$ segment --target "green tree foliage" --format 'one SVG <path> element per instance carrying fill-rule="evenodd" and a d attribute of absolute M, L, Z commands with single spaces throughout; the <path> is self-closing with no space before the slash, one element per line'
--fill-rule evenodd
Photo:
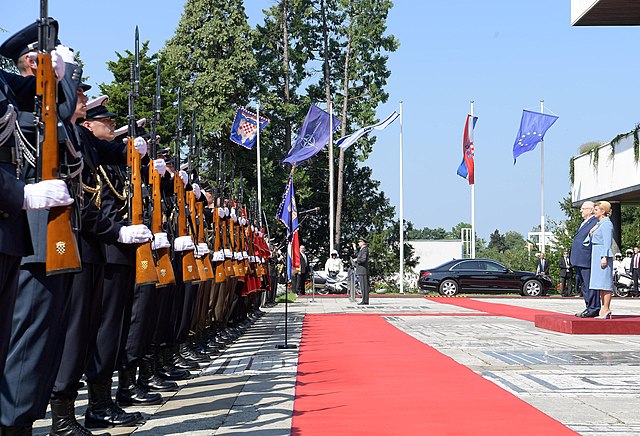
<path fill-rule="evenodd" d="M 399 263 L 400 253 L 399 230 L 399 221 L 395 220 L 392 226 L 384 228 L 380 231 L 372 233 L 369 246 L 370 252 L 370 274 L 372 279 L 386 281 L 399 271 L 400 267 Z M 417 260 L 414 255 L 413 247 L 405 241 L 404 246 L 405 268 L 405 272 L 410 272 L 417 264 Z"/>

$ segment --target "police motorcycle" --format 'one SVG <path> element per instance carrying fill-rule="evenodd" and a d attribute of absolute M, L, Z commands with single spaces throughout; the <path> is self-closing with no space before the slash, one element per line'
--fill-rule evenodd
<path fill-rule="evenodd" d="M 614 295 L 621 297 L 627 297 L 631 294 L 633 287 L 633 280 L 630 274 L 625 273 L 621 273 L 617 271 L 614 274 Z"/>
<path fill-rule="evenodd" d="M 315 265 L 313 265 L 314 274 L 313 277 L 313 282 L 318 294 L 322 295 L 333 294 L 346 294 L 349 290 L 349 285 L 354 275 L 354 271 L 352 267 L 348 271 L 330 270 L 327 273 L 324 269 L 316 271 L 315 269 Z M 355 281 L 356 294 L 360 294 L 360 288 L 356 278 Z M 334 250 L 331 254 L 337 256 L 338 252 Z M 317 259 L 314 261 L 317 266 L 318 261 Z"/>

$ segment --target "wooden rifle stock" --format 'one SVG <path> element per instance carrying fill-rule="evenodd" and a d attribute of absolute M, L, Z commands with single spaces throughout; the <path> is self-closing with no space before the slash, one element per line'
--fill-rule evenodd
<path fill-rule="evenodd" d="M 195 238 L 198 244 L 205 242 L 203 224 L 203 204 L 196 201 L 195 194 L 192 190 L 186 192 L 187 203 L 190 211 L 190 215 L 192 226 L 196 233 Z M 209 280 L 214 278 L 213 271 L 209 257 L 209 253 L 200 257 L 195 259 L 201 280 Z"/>
<path fill-rule="evenodd" d="M 128 164 L 131 170 L 130 188 L 133 192 L 130 196 L 131 208 L 130 206 L 131 214 L 130 220 L 132 225 L 139 224 L 143 224 L 143 216 L 144 212 L 142 195 L 141 158 L 140 154 L 135 150 L 133 137 L 128 137 L 127 150 Z M 138 244 L 136 248 L 135 271 L 135 285 L 153 284 L 158 282 L 158 277 L 156 271 L 155 264 L 151 248 L 151 241 L 142 244 Z"/>
<path fill-rule="evenodd" d="M 57 84 L 52 64 L 50 53 L 39 53 L 38 58 L 38 63 L 36 87 L 36 93 L 40 98 L 40 120 L 44 125 L 44 136 L 40 144 L 40 168 L 41 180 L 51 180 L 59 178 L 60 155 L 60 144 L 58 140 L 58 123 L 56 111 L 57 97 Z M 46 253 L 46 274 L 51 275 L 70 272 L 78 272 L 81 268 L 81 262 L 75 233 L 72 228 L 72 206 L 67 206 L 51 208 L 48 215 Z"/>
<path fill-rule="evenodd" d="M 225 254 L 224 265 L 225 270 L 225 274 L 227 278 L 231 278 L 235 277 L 235 271 L 233 266 L 232 257 L 227 257 L 227 253 L 232 253 L 230 243 L 228 223 L 231 219 L 229 217 L 225 217 L 222 221 L 221 225 L 222 237 L 222 242 L 223 250 Z"/>
<path fill-rule="evenodd" d="M 230 216 L 228 221 L 229 229 L 229 234 L 230 244 L 231 250 L 233 254 L 232 263 L 235 277 L 244 277 L 244 272 L 241 267 L 240 261 L 237 257 L 238 249 L 237 250 L 238 244 L 237 230 L 238 228 L 237 223 L 233 221 Z"/>
<path fill-rule="evenodd" d="M 218 252 L 222 250 L 221 241 L 221 233 L 222 229 L 221 220 L 218 213 L 218 206 L 213 208 L 214 226 L 214 252 Z M 224 259 L 221 261 L 217 261 L 215 267 L 215 279 L 216 283 L 220 283 L 225 281 L 226 277 Z"/>
<path fill-rule="evenodd" d="M 188 236 L 187 222 L 186 217 L 185 192 L 184 185 L 177 171 L 174 175 L 174 191 L 176 198 L 176 204 L 178 212 L 178 223 L 177 236 Z M 182 274 L 183 282 L 197 282 L 201 280 L 195 258 L 193 250 L 183 251 L 181 260 L 182 264 Z"/>
<path fill-rule="evenodd" d="M 151 186 L 152 193 L 153 209 L 151 220 L 151 231 L 155 234 L 163 231 L 162 224 L 162 211 L 161 180 L 159 173 L 153 166 L 153 160 L 149 166 L 149 182 Z M 156 271 L 158 279 L 157 287 L 167 286 L 175 283 L 175 276 L 171 262 L 170 249 L 168 248 L 160 248 L 156 250 Z"/>

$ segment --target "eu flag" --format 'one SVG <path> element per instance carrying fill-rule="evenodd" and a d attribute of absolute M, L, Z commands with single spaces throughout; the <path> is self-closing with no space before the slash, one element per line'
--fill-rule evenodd
<path fill-rule="evenodd" d="M 523 153 L 533 150 L 544 138 L 545 133 L 555 122 L 558 118 L 557 116 L 524 110 L 523 111 L 520 128 L 513 147 L 513 152 L 514 164 L 517 157 Z"/>
<path fill-rule="evenodd" d="M 231 130 L 230 140 L 248 149 L 252 149 L 256 140 L 258 126 L 257 119 L 257 115 L 241 107 L 237 109 L 236 115 Z M 260 117 L 260 133 L 270 121 L 270 120 L 266 118 Z"/>
<path fill-rule="evenodd" d="M 301 130 L 298 135 L 294 144 L 283 162 L 287 162 L 291 164 L 300 163 L 310 158 L 316 154 L 329 142 L 330 134 L 330 115 L 325 111 L 312 104 L 305 119 Z M 333 131 L 337 130 L 341 122 L 335 115 L 333 118 Z"/>

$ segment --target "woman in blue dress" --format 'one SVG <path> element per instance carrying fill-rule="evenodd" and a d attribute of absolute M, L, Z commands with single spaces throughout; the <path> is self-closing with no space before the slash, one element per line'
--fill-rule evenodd
<path fill-rule="evenodd" d="M 611 319 L 611 314 L 610 305 L 613 289 L 613 254 L 611 249 L 613 234 L 613 226 L 609 217 L 611 210 L 610 202 L 604 201 L 595 202 L 594 215 L 598 220 L 598 224 L 591 229 L 590 236 L 592 249 L 591 266 L 590 289 L 600 291 L 601 308 L 598 319 Z"/>

